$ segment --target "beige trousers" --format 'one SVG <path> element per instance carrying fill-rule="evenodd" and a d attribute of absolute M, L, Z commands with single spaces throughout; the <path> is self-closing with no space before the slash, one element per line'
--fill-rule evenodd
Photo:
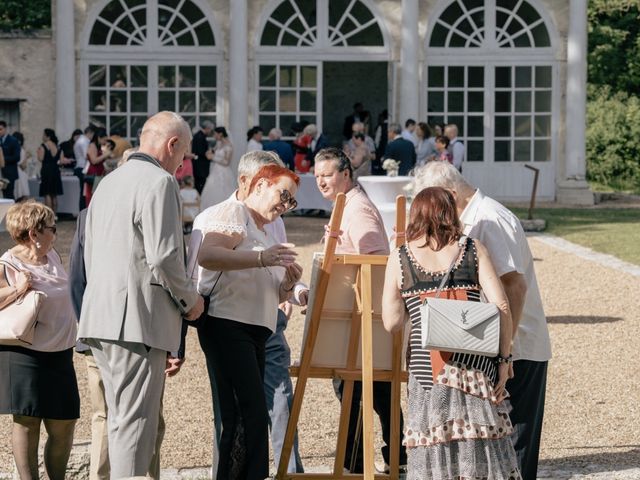
<path fill-rule="evenodd" d="M 89 393 L 92 413 L 91 420 L 91 429 L 92 435 L 90 453 L 90 480 L 110 480 L 110 471 L 108 445 L 107 412 L 107 407 L 105 398 L 104 385 L 94 358 L 90 350 L 84 352 L 87 371 Z M 163 416 L 161 403 L 157 435 L 154 453 L 149 469 L 148 478 L 160 480 L 160 452 L 165 430 L 165 424 Z"/>

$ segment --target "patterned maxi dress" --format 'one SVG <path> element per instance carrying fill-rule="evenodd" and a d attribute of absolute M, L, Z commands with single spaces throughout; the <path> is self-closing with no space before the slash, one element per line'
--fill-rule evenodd
<path fill-rule="evenodd" d="M 416 261 L 406 243 L 399 250 L 402 279 L 401 293 L 410 316 L 411 330 L 408 353 L 409 382 L 408 387 L 408 418 L 405 425 L 403 444 L 407 447 L 408 463 L 408 479 L 521 480 L 516 457 L 510 437 L 512 430 L 505 401 L 497 404 L 493 389 L 497 376 L 497 368 L 492 358 L 479 355 L 431 351 L 421 348 L 421 324 L 419 308 L 422 299 L 435 294 L 445 272 L 428 272 Z M 447 284 L 440 294 L 441 298 L 455 298 L 461 300 L 480 301 L 477 254 L 473 240 L 468 239 L 461 257 L 457 262 Z"/>

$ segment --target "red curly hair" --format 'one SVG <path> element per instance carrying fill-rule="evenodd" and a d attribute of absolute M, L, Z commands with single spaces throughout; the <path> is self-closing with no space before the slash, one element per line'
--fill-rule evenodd
<path fill-rule="evenodd" d="M 278 181 L 282 177 L 287 177 L 293 181 L 299 186 L 300 182 L 299 176 L 287 168 L 274 164 L 269 164 L 260 168 L 260 169 L 252 179 L 249 188 L 249 193 L 252 193 L 258 182 L 263 178 L 267 180 L 270 185 Z"/>

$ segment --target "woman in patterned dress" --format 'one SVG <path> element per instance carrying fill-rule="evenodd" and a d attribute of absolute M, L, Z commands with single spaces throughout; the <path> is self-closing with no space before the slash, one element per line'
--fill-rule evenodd
<path fill-rule="evenodd" d="M 412 323 L 408 356 L 409 381 L 408 388 L 408 419 L 405 424 L 403 444 L 408 448 L 408 479 L 502 480 L 521 479 L 511 438 L 512 428 L 504 400 L 508 395 L 504 387 L 511 371 L 510 357 L 512 333 L 511 314 L 506 296 L 486 250 L 479 241 L 463 237 L 453 194 L 439 186 L 421 190 L 412 203 L 406 243 L 391 254 L 387 265 L 383 298 L 383 321 L 388 331 L 400 330 L 407 319 Z M 441 297 L 461 300 L 480 301 L 481 289 L 488 301 L 498 305 L 500 312 L 500 354 L 494 358 L 484 356 L 425 350 L 421 345 L 421 324 L 419 307 L 424 297 L 433 296 L 454 258 L 457 259 L 447 284 L 442 290 Z"/>

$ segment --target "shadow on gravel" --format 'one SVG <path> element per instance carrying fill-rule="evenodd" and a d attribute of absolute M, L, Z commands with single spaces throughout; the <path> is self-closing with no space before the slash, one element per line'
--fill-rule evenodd
<path fill-rule="evenodd" d="M 547 322 L 554 324 L 589 324 L 612 323 L 618 322 L 624 319 L 620 317 L 586 316 L 547 316 Z"/>
<path fill-rule="evenodd" d="M 539 466 L 544 468 L 557 467 L 564 469 L 572 469 L 572 467 L 584 469 L 591 473 L 607 472 L 611 471 L 624 470 L 638 467 L 638 460 L 640 457 L 640 445 L 617 445 L 616 448 L 630 448 L 631 450 L 620 452 L 613 452 L 581 455 L 577 456 L 569 456 L 560 458 L 543 460 L 539 461 Z M 570 450 L 582 451 L 594 448 L 604 448 L 606 447 L 569 447 Z M 605 446 L 610 449 L 612 446 Z"/>

